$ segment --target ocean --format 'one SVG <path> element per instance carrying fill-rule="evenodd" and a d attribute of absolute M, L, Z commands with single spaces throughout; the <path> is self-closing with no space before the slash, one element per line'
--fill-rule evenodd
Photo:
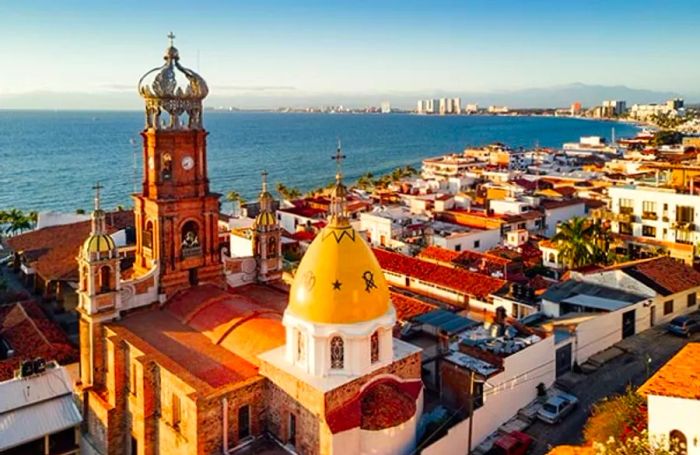
<path fill-rule="evenodd" d="M 367 172 L 378 175 L 404 165 L 419 167 L 422 158 L 460 151 L 469 145 L 483 145 L 497 141 L 516 147 L 548 146 L 557 147 L 586 135 L 610 136 L 614 127 L 617 137 L 633 135 L 637 130 L 633 125 L 604 121 L 546 117 L 438 116 L 420 116 L 405 114 L 325 114 L 230 112 L 209 111 L 204 113 L 204 123 L 208 133 L 208 161 L 211 189 L 224 194 L 234 189 L 249 200 L 259 193 L 261 170 L 267 170 L 272 188 L 277 181 L 304 191 L 326 185 L 334 180 L 335 164 L 331 159 L 340 138 L 346 158 L 343 170 L 348 182 Z M 103 206 L 113 208 L 118 205 L 131 206 L 130 194 L 141 184 L 141 140 L 139 133 L 143 127 L 143 112 L 31 111 L 0 111 L 0 209 L 45 210 L 74 211 L 79 208 L 90 210 L 93 194 L 91 188 L 97 180 L 103 185 Z"/>

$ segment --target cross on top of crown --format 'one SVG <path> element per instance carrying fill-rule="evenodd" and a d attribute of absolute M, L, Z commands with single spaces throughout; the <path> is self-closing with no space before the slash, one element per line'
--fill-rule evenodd
<path fill-rule="evenodd" d="M 336 153 L 333 157 L 330 158 L 336 161 L 336 179 L 339 181 L 342 176 L 342 161 L 347 157 L 342 152 L 341 143 L 338 139 L 338 145 Z"/>

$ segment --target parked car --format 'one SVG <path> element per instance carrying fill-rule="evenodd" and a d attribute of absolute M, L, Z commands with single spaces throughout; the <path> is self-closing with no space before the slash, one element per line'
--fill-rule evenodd
<path fill-rule="evenodd" d="M 700 323 L 697 321 L 687 316 L 680 316 L 675 318 L 667 325 L 666 330 L 670 333 L 680 336 L 690 337 L 692 333 L 700 331 Z"/>
<path fill-rule="evenodd" d="M 533 444 L 533 438 L 526 434 L 518 431 L 513 431 L 498 438 L 493 444 L 491 449 L 485 455 L 525 455 Z"/>
<path fill-rule="evenodd" d="M 543 421 L 551 424 L 558 423 L 576 407 L 578 403 L 578 399 L 573 395 L 562 393 L 556 395 L 549 398 L 537 412 L 537 417 Z"/>

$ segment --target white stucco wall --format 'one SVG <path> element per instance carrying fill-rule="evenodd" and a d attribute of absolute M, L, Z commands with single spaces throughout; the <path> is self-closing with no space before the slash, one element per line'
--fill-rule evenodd
<path fill-rule="evenodd" d="M 685 435 L 687 442 L 687 455 L 700 455 L 700 415 L 700 400 L 696 400 L 680 398 L 649 395 L 647 400 L 648 404 L 648 423 L 649 435 L 652 441 L 662 439 L 667 442 L 671 431 L 676 430 L 680 431 Z"/>
<path fill-rule="evenodd" d="M 464 251 L 469 250 L 481 252 L 487 251 L 498 245 L 501 241 L 501 234 L 499 229 L 489 229 L 485 230 L 473 230 L 467 233 L 447 236 L 431 235 L 431 244 L 454 251 Z"/>
<path fill-rule="evenodd" d="M 484 406 L 474 411 L 474 419 L 472 441 L 472 449 L 479 445 L 482 441 L 525 406 L 537 397 L 537 386 L 540 382 L 549 388 L 555 381 L 555 354 L 554 337 L 549 337 L 504 359 L 504 372 L 490 378 L 484 389 Z M 469 419 L 464 420 L 449 430 L 447 435 L 423 450 L 424 455 L 460 454 L 467 454 Z"/>
<path fill-rule="evenodd" d="M 546 226 L 545 235 L 548 237 L 552 237 L 556 232 L 556 228 L 558 223 L 566 221 L 574 217 L 581 217 L 585 215 L 585 205 L 582 201 L 580 204 L 575 204 L 558 208 L 545 210 L 545 220 Z"/>

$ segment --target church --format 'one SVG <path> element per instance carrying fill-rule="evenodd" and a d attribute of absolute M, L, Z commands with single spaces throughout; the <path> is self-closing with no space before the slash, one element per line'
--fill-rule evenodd
<path fill-rule="evenodd" d="M 261 440 L 284 451 L 303 454 L 408 454 L 415 448 L 417 426 L 423 403 L 420 349 L 392 337 L 396 315 L 383 274 L 371 249 L 350 224 L 342 175 L 338 168 L 327 226 L 318 234 L 301 261 L 290 288 L 282 282 L 281 230 L 264 176 L 258 213 L 252 228 L 252 256 L 231 258 L 219 248 L 219 195 L 210 191 L 207 164 L 207 139 L 202 102 L 209 92 L 204 78 L 182 65 L 171 33 L 163 64 L 142 77 L 137 88 L 145 103 L 145 127 L 143 131 L 143 179 L 140 193 L 133 195 L 136 232 L 135 262 L 124 269 L 114 242 L 105 229 L 105 213 L 100 206 L 100 186 L 96 184 L 91 233 L 79 251 L 80 377 L 75 387 L 84 415 L 84 440 L 95 453 L 127 455 L 253 453 Z"/>

